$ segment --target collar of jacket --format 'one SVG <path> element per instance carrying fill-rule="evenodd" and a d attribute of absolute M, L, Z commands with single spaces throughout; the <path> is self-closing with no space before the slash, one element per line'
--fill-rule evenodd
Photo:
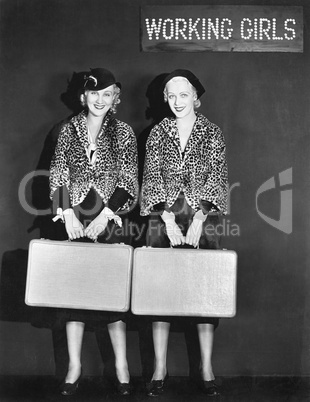
<path fill-rule="evenodd" d="M 84 110 L 77 115 L 72 118 L 71 121 L 73 125 L 75 128 L 77 135 L 84 147 L 85 148 L 87 148 L 89 144 L 88 141 L 87 119 L 87 112 Z M 98 135 L 98 142 L 102 136 L 102 135 L 111 119 L 112 113 L 108 112 L 104 119 Z"/>
<path fill-rule="evenodd" d="M 200 140 L 204 134 L 208 125 L 210 124 L 209 120 L 206 117 L 199 113 L 196 113 L 196 120 L 193 127 L 192 131 L 185 149 L 185 152 L 188 153 Z M 163 130 L 174 142 L 181 150 L 180 140 L 176 123 L 176 119 L 170 117 L 164 119 L 160 124 Z"/>

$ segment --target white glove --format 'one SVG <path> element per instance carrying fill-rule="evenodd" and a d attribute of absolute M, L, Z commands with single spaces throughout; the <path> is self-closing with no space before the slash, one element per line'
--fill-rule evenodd
<path fill-rule="evenodd" d="M 185 238 L 182 233 L 181 230 L 175 221 L 175 216 L 173 212 L 168 213 L 167 211 L 164 211 L 161 217 L 165 224 L 166 230 L 167 235 L 172 246 L 176 246 L 179 245 L 184 244 L 185 240 Z"/>
<path fill-rule="evenodd" d="M 97 240 L 97 237 L 105 230 L 109 220 L 114 220 L 114 221 L 117 225 L 121 227 L 122 226 L 122 222 L 121 218 L 117 215 L 115 215 L 113 211 L 109 208 L 105 207 L 101 212 L 88 226 L 85 231 L 85 235 L 91 239 L 93 240 Z"/>
<path fill-rule="evenodd" d="M 207 215 L 204 215 L 200 209 L 194 216 L 193 220 L 187 232 L 185 241 L 186 243 L 195 247 L 198 247 L 202 231 L 203 222 L 207 219 Z"/>
<path fill-rule="evenodd" d="M 96 241 L 98 236 L 105 230 L 108 223 L 108 219 L 103 210 L 87 227 L 85 230 L 85 235 L 89 238 L 95 241 Z"/>
<path fill-rule="evenodd" d="M 66 231 L 70 240 L 76 239 L 79 238 L 84 237 L 84 229 L 82 224 L 77 218 L 72 208 L 68 208 L 62 212 L 63 217 L 65 224 Z"/>

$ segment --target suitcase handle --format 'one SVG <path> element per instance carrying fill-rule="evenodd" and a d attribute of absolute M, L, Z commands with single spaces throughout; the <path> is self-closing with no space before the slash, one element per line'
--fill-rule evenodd
<path fill-rule="evenodd" d="M 197 247 L 195 247 L 193 248 L 199 250 L 199 243 Z M 170 241 L 170 248 L 174 249 L 172 248 L 174 248 L 171 243 Z"/>

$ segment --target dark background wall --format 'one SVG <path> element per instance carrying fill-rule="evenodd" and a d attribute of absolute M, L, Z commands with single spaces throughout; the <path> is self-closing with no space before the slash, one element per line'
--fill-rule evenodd
<path fill-rule="evenodd" d="M 0 252 L 2 257 L 1 296 L 0 374 L 50 374 L 54 371 L 50 331 L 32 327 L 22 301 L 25 272 L 25 257 L 30 239 L 40 237 L 39 229 L 30 230 L 36 217 L 24 210 L 18 195 L 18 189 L 25 175 L 37 168 L 46 138 L 55 124 L 68 116 L 72 112 L 59 100 L 73 71 L 82 71 L 101 66 L 112 70 L 124 87 L 118 117 L 131 125 L 138 136 L 151 122 L 144 117 L 148 102 L 145 95 L 148 85 L 158 74 L 186 67 L 196 73 L 208 90 L 202 99 L 201 112 L 223 129 L 227 144 L 230 184 L 233 188 L 230 200 L 230 211 L 224 222 L 223 247 L 236 250 L 238 254 L 238 310 L 235 318 L 222 320 L 216 335 L 214 355 L 214 368 L 217 375 L 310 375 L 309 264 L 309 94 L 309 25 L 310 9 L 307 0 L 239 1 L 208 1 L 207 4 L 269 5 L 298 5 L 304 7 L 304 53 L 144 53 L 139 50 L 139 6 L 150 4 L 167 5 L 192 4 L 190 1 L 115 0 L 111 1 L 95 0 L 2 0 L 0 4 L 1 54 L 1 189 L 0 193 L 1 233 Z M 292 216 L 293 232 L 288 234 L 270 225 L 259 215 L 258 211 L 276 220 L 280 219 L 280 202 L 279 173 L 292 168 L 292 184 L 282 189 L 292 190 L 293 198 Z M 172 375 L 186 374 L 187 362 L 183 336 L 180 332 L 171 335 L 169 354 L 169 370 Z M 83 355 L 86 375 L 99 373 L 101 363 L 92 334 L 87 333 Z M 133 374 L 139 374 L 140 368 L 136 332 L 128 333 L 130 366 Z M 256 208 L 256 194 L 260 186 L 274 176 L 277 187 L 260 195 Z M 27 199 L 31 202 L 31 191 L 27 186 Z M 196 0 L 195 4 L 206 4 L 204 0 Z"/>

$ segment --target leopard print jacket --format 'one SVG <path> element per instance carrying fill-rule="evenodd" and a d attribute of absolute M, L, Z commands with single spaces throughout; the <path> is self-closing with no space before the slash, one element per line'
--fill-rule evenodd
<path fill-rule="evenodd" d="M 155 205 L 165 201 L 170 208 L 174 203 L 180 192 L 184 192 L 187 202 L 196 212 L 199 208 L 201 200 L 210 201 L 214 206 L 210 212 L 217 211 L 226 215 L 227 211 L 228 184 L 225 141 L 221 129 L 198 112 L 194 126 L 183 155 L 181 149 L 176 120 L 170 117 L 166 118 L 153 128 L 147 142 L 141 196 L 141 216 L 149 215 Z"/>
<path fill-rule="evenodd" d="M 96 161 L 94 165 L 90 163 L 86 153 L 88 142 L 86 112 L 83 111 L 62 126 L 50 168 L 50 196 L 51 200 L 55 191 L 65 185 L 69 191 L 71 205 L 75 206 L 80 204 L 86 197 L 91 187 L 95 189 L 101 197 L 104 203 L 108 201 L 116 187 L 124 188 L 133 198 L 120 209 L 126 209 L 137 200 L 138 189 L 137 166 L 137 149 L 136 138 L 132 129 L 129 125 L 114 118 L 109 111 L 105 118 L 97 139 L 98 152 Z"/>

